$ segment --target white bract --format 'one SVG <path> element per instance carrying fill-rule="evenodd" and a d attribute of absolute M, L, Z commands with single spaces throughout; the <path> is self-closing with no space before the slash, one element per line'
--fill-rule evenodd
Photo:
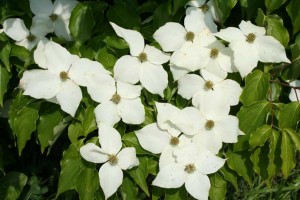
<path fill-rule="evenodd" d="M 141 91 L 142 87 L 139 85 L 133 85 L 128 83 L 124 83 L 119 81 L 116 82 L 110 75 L 101 73 L 93 73 L 95 74 L 86 73 L 87 85 L 88 92 L 93 100 L 100 103 L 95 110 L 96 119 L 97 123 L 104 123 L 108 125 L 113 126 L 122 119 L 122 121 L 128 124 L 140 124 L 144 122 L 145 118 L 145 113 L 144 106 L 141 101 L 140 96 Z"/>
<path fill-rule="evenodd" d="M 285 49 L 281 43 L 271 36 L 267 36 L 265 28 L 253 25 L 250 21 L 242 21 L 239 25 L 240 29 L 232 27 L 226 28 L 215 34 L 218 37 L 226 41 L 230 42 L 229 47 L 233 50 L 234 54 L 234 63 L 241 75 L 243 77 L 247 76 L 257 65 L 258 61 L 265 62 L 275 63 L 284 62 L 290 63 L 289 59 L 286 56 Z"/>
<path fill-rule="evenodd" d="M 7 36 L 11 38 L 16 41 L 16 44 L 24 47 L 29 50 L 30 50 L 35 47 L 38 43 L 46 34 L 39 30 L 36 30 L 32 28 L 31 27 L 30 32 L 26 27 L 23 20 L 18 18 L 8 18 L 10 19 L 6 19 L 3 23 L 3 30 Z"/>
<path fill-rule="evenodd" d="M 99 175 L 100 185 L 104 193 L 106 199 L 116 192 L 118 188 L 122 183 L 123 179 L 123 174 L 122 170 L 127 170 L 139 165 L 139 161 L 136 156 L 136 152 L 135 148 L 131 147 L 127 147 L 122 149 L 122 144 L 120 134 L 113 128 L 104 124 L 101 124 L 98 131 L 100 147 L 99 147 L 93 143 L 86 144 L 80 148 L 80 153 L 82 157 L 86 160 L 90 162 L 97 163 L 104 163 L 99 170 Z"/>
<path fill-rule="evenodd" d="M 289 99 L 292 101 L 299 101 L 300 97 L 300 90 L 298 89 L 291 89 L 290 93 L 289 94 Z M 289 83 L 289 84 L 294 87 L 300 87 L 300 80 L 296 80 Z"/>
<path fill-rule="evenodd" d="M 78 2 L 74 0 L 56 0 L 53 4 L 51 0 L 30 0 L 30 6 L 31 10 L 35 15 L 32 22 L 32 29 L 40 32 L 44 32 L 45 34 L 53 32 L 58 36 L 63 38 L 69 41 L 72 39 L 70 34 L 69 27 L 69 22 L 72 11 Z"/>
<path fill-rule="evenodd" d="M 178 188 L 185 184 L 185 187 L 189 194 L 191 194 L 194 198 L 204 200 L 208 199 L 208 196 L 210 187 L 210 183 L 209 179 L 207 175 L 215 172 L 219 170 L 224 164 L 225 160 L 218 157 L 214 155 L 210 152 L 206 150 L 200 151 L 196 146 L 196 145 L 191 143 L 181 148 L 174 150 L 174 154 L 176 162 L 162 168 L 157 175 L 152 184 L 164 188 Z"/>
<path fill-rule="evenodd" d="M 165 63 L 169 60 L 169 56 L 153 46 L 145 45 L 144 38 L 139 32 L 122 28 L 111 22 L 111 24 L 117 35 L 123 38 L 129 45 L 131 55 L 127 55 L 123 56 L 116 61 L 114 68 L 114 76 L 117 81 L 128 82 L 126 83 L 136 84 L 139 80 L 143 86 L 150 92 L 154 94 L 158 94 L 163 97 L 164 96 L 163 91 L 167 87 L 168 81 L 168 76 L 162 65 L 164 63 Z"/>

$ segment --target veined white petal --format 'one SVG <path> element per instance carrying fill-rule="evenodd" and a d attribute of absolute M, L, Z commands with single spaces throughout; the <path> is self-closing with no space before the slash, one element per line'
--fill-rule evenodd
<path fill-rule="evenodd" d="M 182 76 L 190 72 L 190 70 L 180 67 L 177 66 L 171 63 L 170 66 L 170 70 L 172 73 L 172 74 L 174 81 L 175 81 L 179 80 Z"/>
<path fill-rule="evenodd" d="M 134 84 L 136 84 L 140 79 L 139 75 L 140 75 L 141 66 L 141 62 L 138 59 L 138 58 L 127 55 L 126 55 L 124 56 L 123 56 L 116 61 L 114 68 L 114 76 L 115 80 L 129 83 Z"/>
<path fill-rule="evenodd" d="M 240 29 L 233 27 L 229 27 L 225 29 L 221 29 L 218 33 L 213 34 L 216 36 L 222 39 L 231 43 L 235 41 L 245 41 L 245 37 L 241 31 Z"/>
<path fill-rule="evenodd" d="M 224 80 L 223 78 L 217 76 L 212 73 L 211 73 L 204 69 L 201 70 L 201 75 L 205 81 L 211 81 L 213 83 L 213 87 L 218 83 Z"/>
<path fill-rule="evenodd" d="M 122 184 L 123 178 L 123 173 L 121 169 L 118 165 L 111 165 L 107 162 L 100 167 L 99 173 L 100 185 L 104 193 L 105 197 L 105 199 L 107 199 L 113 194 L 117 191 L 118 187 Z"/>
<path fill-rule="evenodd" d="M 165 167 L 169 165 L 176 164 L 176 161 L 174 156 L 173 155 L 173 150 L 175 148 L 169 145 L 167 147 L 163 149 L 159 158 L 159 169 L 161 170 Z"/>
<path fill-rule="evenodd" d="M 103 163 L 107 161 L 108 159 L 108 155 L 99 147 L 93 143 L 89 143 L 84 145 L 80 148 L 80 153 L 82 157 L 86 160 L 90 162 L 97 163 Z"/>
<path fill-rule="evenodd" d="M 125 29 L 119 26 L 112 22 L 110 22 L 110 23 L 118 36 L 123 38 L 129 45 L 130 49 L 130 54 L 133 56 L 138 56 L 143 50 L 145 46 L 144 39 L 142 35 L 137 31 L 133 30 Z"/>
<path fill-rule="evenodd" d="M 258 52 L 258 55 L 259 61 L 264 62 L 269 62 L 276 63 L 283 62 L 290 63 L 290 61 L 287 57 L 286 54 L 285 49 L 281 43 L 271 36 L 259 36 L 255 39 L 254 43 Z"/>
<path fill-rule="evenodd" d="M 225 79 L 227 76 L 227 72 L 225 71 L 221 68 L 219 63 L 222 63 L 220 62 L 219 62 L 217 58 L 213 59 L 215 58 L 210 58 L 208 64 L 207 62 L 207 66 L 204 67 L 204 71 L 205 70 L 223 79 Z M 229 57 L 229 61 L 230 63 L 230 59 Z"/>
<path fill-rule="evenodd" d="M 119 94 L 122 99 L 134 99 L 140 97 L 142 87 L 139 85 L 134 85 L 126 83 L 120 82 L 118 80 L 117 85 L 117 94 Z"/>
<path fill-rule="evenodd" d="M 58 15 L 64 20 L 69 20 L 72 11 L 78 3 L 78 1 L 72 0 L 57 0 L 54 2 L 53 13 L 54 13 Z"/>
<path fill-rule="evenodd" d="M 204 20 L 204 15 L 200 8 L 190 7 L 186 9 L 186 16 L 184 20 L 184 25 L 187 31 L 193 32 L 194 34 L 202 31 L 207 27 Z"/>
<path fill-rule="evenodd" d="M 16 41 L 16 44 L 20 46 L 22 46 L 29 50 L 31 50 L 38 44 L 39 40 L 40 39 L 36 38 L 32 41 L 30 41 L 26 38 L 20 41 Z"/>
<path fill-rule="evenodd" d="M 50 33 L 54 31 L 53 27 L 53 23 L 49 17 L 50 16 L 42 15 L 40 16 L 34 16 L 32 19 L 32 24 L 30 28 L 30 32 L 34 35 L 36 36 L 43 37 Z"/>
<path fill-rule="evenodd" d="M 195 74 L 185 74 L 187 75 L 183 75 L 178 81 L 178 94 L 180 94 L 183 98 L 190 99 L 197 93 L 203 91 L 204 89 L 205 80 L 203 80 L 203 78 Z"/>
<path fill-rule="evenodd" d="M 156 65 L 149 62 L 143 62 L 141 66 L 140 77 L 140 81 L 143 86 L 150 92 L 154 94 L 158 94 L 162 97 L 164 96 L 163 92 L 167 86 L 168 84 L 168 75 L 166 71 L 164 69 L 162 65 Z"/>
<path fill-rule="evenodd" d="M 96 122 L 99 124 L 104 123 L 110 126 L 114 126 L 117 122 L 119 122 L 121 118 L 120 117 L 118 113 L 118 109 L 116 104 L 111 101 L 106 101 L 108 102 L 104 102 L 97 106 L 94 111 L 96 119 Z"/>
<path fill-rule="evenodd" d="M 117 155 L 120 150 L 122 146 L 121 137 L 118 131 L 112 127 L 107 125 L 103 123 L 101 123 L 98 128 L 99 142 L 101 146 L 101 147 L 107 154 L 112 155 Z"/>
<path fill-rule="evenodd" d="M 36 70 L 38 69 L 34 70 L 25 71 L 21 80 L 20 81 L 20 85 L 25 91 L 24 90 L 24 95 L 28 95 L 38 99 L 44 98 L 45 99 L 49 99 L 55 96 L 58 92 L 60 88 L 61 83 L 60 79 L 57 75 L 50 72 L 46 70 Z"/>
<path fill-rule="evenodd" d="M 189 175 L 185 183 L 185 187 L 188 193 L 192 196 L 197 199 L 204 200 L 208 199 L 210 186 L 210 181 L 208 177 L 208 176 L 196 171 L 196 172 L 193 173 Z"/>
<path fill-rule="evenodd" d="M 208 150 L 214 154 L 218 154 L 219 151 L 222 147 L 222 140 L 218 133 L 217 135 L 212 131 L 208 131 L 204 130 L 200 133 L 194 136 L 192 142 L 198 147 L 199 151 L 203 151 Z"/>
<path fill-rule="evenodd" d="M 3 30 L 7 36 L 8 35 L 11 38 L 16 41 L 20 41 L 27 38 L 26 37 L 30 34 L 28 29 L 26 27 L 23 20 L 18 18 L 7 18 L 3 23 Z"/>
<path fill-rule="evenodd" d="M 177 164 L 171 164 L 161 169 L 158 173 L 156 177 L 152 183 L 154 185 L 163 188 L 178 188 L 182 186 L 185 182 L 187 178 L 187 174 L 184 170 L 184 166 Z"/>
<path fill-rule="evenodd" d="M 179 163 L 184 166 L 191 164 L 193 164 L 197 161 L 195 160 L 197 157 L 198 153 L 198 149 L 196 145 L 194 143 L 190 143 L 190 144 L 183 146 L 184 147 L 174 149 L 173 154 L 175 157 L 177 163 Z"/>
<path fill-rule="evenodd" d="M 139 161 L 137 157 L 136 156 L 136 152 L 135 148 L 131 147 L 128 147 L 124 148 L 119 152 L 117 156 L 118 160 L 118 165 L 119 165 L 121 169 L 125 170 L 130 169 L 134 167 L 139 165 Z"/>
<path fill-rule="evenodd" d="M 223 142 L 228 143 L 235 143 L 238 141 L 239 129 L 239 121 L 237 117 L 231 115 L 227 115 L 229 116 L 219 117 L 221 118 L 215 121 L 215 126 L 213 129 L 213 131 L 217 133 L 221 138 Z"/>
<path fill-rule="evenodd" d="M 193 0 L 189 1 L 186 5 L 186 6 L 199 7 L 200 7 L 204 4 L 205 4 L 206 1 L 204 0 Z"/>
<path fill-rule="evenodd" d="M 144 53 L 148 54 L 147 55 L 147 59 L 150 63 L 160 65 L 167 62 L 170 58 L 169 54 L 167 54 L 152 46 L 146 45 L 144 50 Z"/>
<path fill-rule="evenodd" d="M 291 90 L 289 94 L 289 99 L 292 101 L 298 101 L 300 97 L 300 90 L 296 90 L 292 89 Z M 289 83 L 291 86 L 297 87 L 300 87 L 300 80 L 296 80 Z M 297 97 L 296 95 L 297 93 Z M 297 98 L 298 96 L 298 100 Z"/>
<path fill-rule="evenodd" d="M 58 17 L 53 23 L 54 29 L 54 33 L 59 37 L 61 37 L 67 40 L 67 41 L 71 41 L 72 39 L 70 34 L 69 25 L 69 21 L 64 20 L 60 18 L 60 16 L 58 16 Z"/>
<path fill-rule="evenodd" d="M 232 67 L 232 63 L 231 61 L 232 57 L 230 55 L 234 56 L 233 55 L 233 53 L 229 48 L 226 48 L 222 49 L 219 53 L 218 58 L 218 62 L 221 69 L 226 72 L 233 72 Z"/>
<path fill-rule="evenodd" d="M 29 1 L 30 5 L 30 8 L 33 14 L 34 13 L 36 15 L 43 15 L 50 16 L 52 14 L 53 8 L 53 4 L 51 0 L 31 0 Z"/>
<path fill-rule="evenodd" d="M 117 107 L 118 107 L 118 112 L 121 117 L 123 122 L 127 124 L 140 124 L 144 122 L 145 120 L 145 110 L 140 98 L 135 98 L 137 99 L 121 99 Z"/>
<path fill-rule="evenodd" d="M 161 130 L 157 125 L 156 123 L 152 123 L 152 124 L 147 125 L 143 128 L 137 131 L 135 131 L 135 133 L 141 146 L 146 150 L 154 154 L 158 154 L 160 153 L 170 145 L 170 141 L 171 137 L 169 133 L 166 131 Z"/>
<path fill-rule="evenodd" d="M 224 99 L 225 97 L 228 101 L 229 105 L 237 105 L 239 102 L 239 98 L 242 92 L 242 88 L 241 87 L 237 82 L 230 79 L 227 79 L 223 81 L 219 84 L 216 84 L 214 88 L 216 90 L 223 91 L 224 93 Z"/>
<path fill-rule="evenodd" d="M 35 51 L 34 52 L 34 60 L 36 64 L 38 64 L 39 67 L 46 69 L 46 58 L 44 54 L 45 47 L 46 45 L 49 41 L 49 40 L 45 38 L 41 40 L 40 40 Z"/>
<path fill-rule="evenodd" d="M 216 6 L 214 0 L 209 0 L 207 3 L 208 7 L 209 5 L 209 10 L 212 16 L 214 21 L 219 22 L 220 20 L 220 18 L 217 11 L 216 10 Z"/>
<path fill-rule="evenodd" d="M 115 80 L 109 75 L 107 74 L 97 73 L 93 73 L 95 74 L 82 74 L 82 76 L 85 76 L 87 85 L 87 90 L 92 99 L 97 102 L 103 103 L 108 101 L 112 99 L 113 96 L 116 92 Z"/>
<path fill-rule="evenodd" d="M 176 50 L 181 47 L 184 42 L 185 44 L 185 36 L 187 31 L 186 30 L 181 24 L 172 22 L 168 22 L 157 30 L 156 31 L 153 36 L 155 40 L 159 43 L 163 50 L 167 52 L 171 52 Z"/>
<path fill-rule="evenodd" d="M 200 152 L 196 160 L 196 163 L 195 163 L 197 171 L 201 172 L 203 174 L 210 174 L 215 172 L 219 170 L 224 164 L 226 160 L 216 156 L 211 152 L 209 151 L 204 151 Z"/>
<path fill-rule="evenodd" d="M 82 93 L 80 87 L 68 79 L 68 80 L 63 81 L 60 87 L 60 89 L 56 96 L 57 99 L 60 105 L 62 110 L 68 113 L 72 116 L 74 117 L 74 116 L 82 98 Z"/>
<path fill-rule="evenodd" d="M 257 36 L 265 35 L 266 33 L 266 31 L 264 27 L 260 27 L 252 24 L 251 21 L 245 21 L 243 19 L 239 25 L 239 27 L 243 34 L 247 36 L 248 34 L 252 33 L 256 35 Z"/>

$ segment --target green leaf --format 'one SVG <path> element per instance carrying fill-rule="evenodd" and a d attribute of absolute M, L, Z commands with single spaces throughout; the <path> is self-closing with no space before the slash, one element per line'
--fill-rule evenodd
<path fill-rule="evenodd" d="M 84 136 L 86 136 L 91 132 L 97 129 L 97 127 L 95 118 L 94 109 L 96 109 L 92 106 L 88 106 L 84 111 L 82 108 L 83 112 L 78 118 L 81 121 L 82 125 L 82 129 Z"/>
<path fill-rule="evenodd" d="M 136 136 L 134 132 L 131 132 L 126 134 L 122 137 L 122 141 L 125 143 L 126 147 L 134 147 L 136 149 L 136 153 L 139 154 L 143 154 L 141 155 L 145 154 L 154 155 L 149 152 L 143 149 L 140 145 Z"/>
<path fill-rule="evenodd" d="M 283 21 L 281 18 L 280 20 L 275 18 L 269 17 L 267 17 L 267 35 L 271 35 L 272 36 L 280 42 L 283 46 L 287 46 L 289 42 L 290 37 L 289 36 L 288 30 L 284 27 L 283 22 Z"/>
<path fill-rule="evenodd" d="M 281 73 L 281 78 L 286 81 L 292 81 L 296 79 L 300 76 L 300 45 L 299 43 L 295 43 L 291 45 L 290 46 L 292 57 L 292 63 L 287 67 L 283 68 L 282 72 Z"/>
<path fill-rule="evenodd" d="M 252 162 L 253 166 L 253 170 L 265 180 L 268 179 L 268 173 L 267 169 L 268 165 L 268 147 L 266 144 L 265 146 L 254 149 L 256 150 L 251 154 L 250 158 Z"/>
<path fill-rule="evenodd" d="M 243 17 L 247 19 L 248 20 L 249 20 L 256 15 L 258 8 L 262 8 L 264 5 L 264 1 L 260 0 L 239 0 L 240 4 L 242 8 L 242 10 L 243 14 L 245 11 L 246 16 Z"/>
<path fill-rule="evenodd" d="M 165 200 L 180 200 L 187 199 L 188 197 L 188 195 L 186 190 L 182 185 L 182 187 L 174 189 L 167 189 L 165 193 Z"/>
<path fill-rule="evenodd" d="M 89 39 L 90 39 L 93 33 L 93 29 L 95 25 L 95 20 L 92 13 L 92 10 L 89 3 L 85 2 L 86 3 L 78 3 L 74 9 L 73 10 L 70 19 L 69 26 L 70 32 L 73 38 L 81 43 L 83 43 Z"/>
<path fill-rule="evenodd" d="M 1 48 L 0 55 L 0 59 L 3 63 L 4 64 L 7 71 L 10 72 L 11 69 L 10 64 L 9 58 L 11 51 L 11 47 L 10 43 L 6 43 L 2 48 L 2 45 L 0 46 L 2 49 Z"/>
<path fill-rule="evenodd" d="M 239 119 L 240 124 L 240 128 L 245 134 L 249 134 L 256 130 L 258 128 L 262 126 L 266 123 L 266 119 L 271 109 L 271 106 L 269 102 L 265 101 L 260 101 L 248 106 L 243 106 L 238 113 L 237 116 Z"/>
<path fill-rule="evenodd" d="M 212 200 L 225 200 L 226 193 L 226 189 L 227 183 L 221 176 L 217 174 L 213 174 L 210 178 L 211 185 L 209 193 L 209 198 Z"/>
<path fill-rule="evenodd" d="M 0 199 L 7 200 L 14 200 L 18 199 L 23 189 L 26 184 L 28 179 L 26 175 L 22 173 L 18 172 L 11 172 L 7 174 L 4 177 L 0 178 Z"/>
<path fill-rule="evenodd" d="M 255 70 L 245 78 L 245 87 L 240 97 L 240 101 L 245 105 L 250 105 L 257 101 L 263 100 L 266 99 L 267 94 L 270 86 L 269 82 L 270 78 L 270 75 L 259 70 Z"/>
<path fill-rule="evenodd" d="M 277 9 L 281 7 L 279 6 L 281 6 L 288 0 L 265 0 L 265 5 L 267 9 L 267 12 L 268 14 Z"/>
<path fill-rule="evenodd" d="M 153 14 L 153 29 L 156 30 L 160 27 L 162 26 L 166 23 L 170 21 L 171 21 L 172 17 L 172 5 L 171 7 L 170 2 L 165 2 L 167 3 L 160 4 L 155 10 Z"/>
<path fill-rule="evenodd" d="M 138 198 L 137 199 L 138 193 L 138 189 L 135 185 L 135 184 L 131 179 L 126 176 L 125 176 L 123 180 L 121 187 L 120 185 L 120 190 L 122 198 L 123 199 L 133 200 L 137 200 Z"/>
<path fill-rule="evenodd" d="M 258 147 L 259 146 L 263 146 L 265 143 L 270 137 L 272 133 L 272 127 L 268 125 L 264 125 L 256 130 L 256 131 L 251 133 L 250 136 L 249 143 L 252 148 Z"/>
<path fill-rule="evenodd" d="M 298 102 L 291 102 L 293 103 L 286 104 L 283 109 L 279 112 L 279 118 L 278 116 L 279 123 L 279 127 L 283 129 L 284 128 L 296 128 L 297 124 L 300 119 L 300 103 Z"/>
<path fill-rule="evenodd" d="M 106 47 L 102 47 L 104 48 L 101 48 L 96 57 L 96 58 L 107 70 L 111 70 L 111 72 L 113 68 L 117 59 L 112 53 L 110 53 L 109 49 Z"/>
<path fill-rule="evenodd" d="M 294 130 L 290 128 L 287 128 L 282 131 L 289 135 L 290 138 L 293 142 L 297 150 L 300 152 L 300 135 Z"/>
<path fill-rule="evenodd" d="M 37 127 L 37 130 L 39 141 L 41 145 L 41 150 L 43 153 L 45 149 L 48 145 L 49 147 L 49 142 L 54 138 L 56 134 L 61 134 L 53 129 L 62 121 L 64 113 L 63 113 L 58 105 L 54 104 L 50 104 L 46 103 L 45 109 L 41 109 L 40 115 Z"/>
<path fill-rule="evenodd" d="M 233 171 L 226 166 L 228 165 L 224 165 L 219 171 L 223 176 L 225 180 L 230 182 L 234 187 L 236 191 L 238 191 L 238 187 L 237 178 L 236 174 L 233 172 L 235 171 Z"/>
<path fill-rule="evenodd" d="M 285 179 L 287 179 L 290 174 L 292 170 L 295 166 L 295 162 L 294 157 L 295 156 L 294 145 L 292 145 L 291 140 L 289 136 L 286 132 L 283 132 L 282 135 L 281 152 L 280 156 L 282 160 L 282 164 L 281 169 Z"/>
<path fill-rule="evenodd" d="M 83 136 L 83 130 L 82 125 L 78 122 L 73 122 L 73 123 L 69 125 L 68 130 L 68 136 L 72 144 L 76 145 L 77 144 L 77 140 L 79 136 Z"/>
<path fill-rule="evenodd" d="M 128 173 L 134 180 L 139 186 L 146 194 L 148 196 L 150 196 L 146 179 L 148 175 L 147 170 L 148 172 L 147 168 L 148 158 L 146 157 L 139 157 L 139 165 L 136 167 L 127 171 Z"/>
<path fill-rule="evenodd" d="M 220 23 L 223 24 L 224 24 L 229 16 L 232 9 L 233 8 L 234 8 L 237 2 L 237 0 L 226 0 L 228 1 L 220 0 L 216 0 L 212 2 L 214 3 L 214 4 L 218 14 L 220 17 Z"/>
<path fill-rule="evenodd" d="M 253 171 L 253 167 L 251 162 L 247 158 L 251 157 L 250 156 L 248 152 L 240 152 L 234 153 L 230 152 L 232 153 L 228 153 L 227 157 L 228 157 L 227 163 L 229 168 L 235 171 L 247 181 L 250 186 L 252 184 L 251 173 Z"/>
<path fill-rule="evenodd" d="M 298 0 L 291 0 L 287 7 L 286 8 L 287 11 L 292 21 L 293 29 L 293 34 L 296 34 L 300 29 L 300 17 L 299 12 L 300 8 L 300 4 Z"/>
<path fill-rule="evenodd" d="M 4 94 L 6 93 L 8 84 L 11 77 L 11 75 L 5 68 L 1 67 L 1 64 L 0 67 L 0 107 L 3 107 Z"/>
<path fill-rule="evenodd" d="M 269 149 L 268 157 L 269 159 L 269 164 L 267 168 L 268 174 L 268 179 L 270 179 L 275 176 L 276 173 L 278 168 L 280 167 L 278 163 L 278 160 L 279 154 L 277 154 L 277 150 L 279 146 L 278 143 L 279 134 L 278 131 L 274 130 L 270 138 Z"/>

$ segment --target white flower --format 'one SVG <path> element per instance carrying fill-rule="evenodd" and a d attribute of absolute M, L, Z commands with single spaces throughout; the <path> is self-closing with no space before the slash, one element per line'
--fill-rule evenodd
<path fill-rule="evenodd" d="M 122 121 L 128 124 L 140 124 L 144 122 L 145 118 L 145 110 L 140 98 L 140 95 L 142 87 L 139 85 L 132 85 L 127 83 L 119 82 L 121 81 L 116 82 L 111 76 L 107 74 L 95 73 L 94 74 L 86 73 L 87 85 L 88 92 L 93 100 L 100 103 L 95 110 L 96 119 L 97 123 L 104 123 L 113 127 L 122 117 Z"/>
<path fill-rule="evenodd" d="M 27 29 L 25 25 L 23 20 L 18 18 L 8 18 L 10 19 L 6 19 L 3 23 L 3 30 L 7 36 L 8 35 L 11 38 L 16 41 L 16 44 L 24 47 L 29 50 L 30 50 L 35 47 L 38 43 L 46 34 L 38 30 L 32 29 L 31 27 L 30 31 Z"/>
<path fill-rule="evenodd" d="M 163 91 L 167 87 L 168 81 L 168 76 L 162 65 L 162 64 L 167 62 L 170 57 L 153 46 L 145 45 L 143 36 L 139 32 L 122 28 L 111 22 L 111 24 L 117 35 L 121 37 L 129 44 L 130 50 L 130 55 L 126 55 L 118 59 L 114 67 L 114 76 L 117 81 L 128 82 L 126 83 L 136 84 L 139 80 L 143 86 L 150 92 L 154 94 L 158 94 L 163 97 L 164 96 Z"/>
<path fill-rule="evenodd" d="M 187 99 L 191 99 L 192 97 L 192 102 L 194 106 L 198 108 L 206 105 L 201 105 L 201 102 L 206 102 L 203 104 L 209 104 L 211 98 L 215 99 L 219 101 L 223 101 L 227 103 L 228 107 L 234 105 L 238 105 L 240 94 L 241 96 L 242 89 L 238 83 L 232 80 L 228 79 L 225 80 L 210 73 L 205 70 L 201 70 L 202 77 L 195 74 L 186 74 L 181 77 L 178 81 L 178 94 Z"/>
<path fill-rule="evenodd" d="M 300 97 L 300 90 L 298 89 L 291 89 L 290 93 L 289 94 L 289 99 L 292 101 L 299 101 Z M 300 87 L 300 80 L 296 80 L 289 83 L 289 84 L 294 87 Z"/>
<path fill-rule="evenodd" d="M 257 65 L 258 61 L 275 63 L 284 62 L 290 63 L 289 59 L 286 57 L 285 48 L 281 44 L 281 43 L 271 36 L 267 36 L 266 31 L 264 27 L 259 27 L 254 25 L 249 21 L 242 21 L 239 26 L 240 29 L 232 27 L 226 28 L 215 34 L 218 37 L 229 42 L 230 42 L 229 47 L 233 50 L 234 54 L 234 63 L 243 78 L 250 73 Z"/>
<path fill-rule="evenodd" d="M 104 193 L 106 199 L 116 192 L 118 188 L 122 183 L 123 179 L 123 174 L 122 170 L 127 170 L 139 165 L 139 161 L 136 156 L 136 152 L 135 148 L 131 147 L 126 147 L 121 150 L 122 144 L 120 134 L 114 128 L 101 124 L 98 131 L 99 137 L 99 141 L 101 148 L 96 145 L 92 143 L 86 144 L 80 148 L 80 153 L 82 157 L 86 160 L 90 162 L 97 163 L 104 163 L 99 170 L 99 175 L 100 185 Z"/>
<path fill-rule="evenodd" d="M 35 30 L 43 31 L 45 34 L 53 32 L 58 36 L 70 41 L 71 37 L 69 29 L 69 20 L 73 9 L 78 2 L 74 0 L 56 0 L 53 4 L 51 0 L 30 0 L 30 6 L 31 10 L 35 15 L 32 22 L 32 29 Z"/>
<path fill-rule="evenodd" d="M 209 179 L 207 175 L 215 172 L 221 168 L 224 164 L 225 160 L 218 157 L 214 155 L 208 151 L 198 151 L 198 148 L 192 143 L 185 146 L 180 149 L 174 150 L 174 154 L 176 158 L 176 163 L 173 163 L 161 169 L 154 180 L 152 184 L 164 188 L 178 188 L 185 184 L 185 187 L 189 194 L 191 194 L 194 198 L 203 200 L 208 199 L 208 196 L 210 187 L 210 183 Z"/>

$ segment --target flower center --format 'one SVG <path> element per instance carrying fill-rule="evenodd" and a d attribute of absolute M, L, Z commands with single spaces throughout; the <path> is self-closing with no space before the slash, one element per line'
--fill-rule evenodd
<path fill-rule="evenodd" d="M 117 164 L 118 162 L 118 160 L 117 156 L 112 154 L 113 155 L 109 155 L 108 158 L 108 160 L 109 164 L 113 166 Z"/>
<path fill-rule="evenodd" d="M 120 95 L 116 94 L 115 93 L 112 97 L 111 101 L 116 104 L 118 104 L 119 103 L 121 99 Z"/>
<path fill-rule="evenodd" d="M 177 137 L 172 137 L 170 141 L 170 144 L 173 146 L 177 146 L 179 143 L 179 138 Z"/>
<path fill-rule="evenodd" d="M 27 36 L 27 40 L 30 42 L 34 41 L 36 38 L 36 36 L 32 34 L 31 34 Z"/>
<path fill-rule="evenodd" d="M 209 10 L 209 6 L 207 4 L 203 4 L 200 8 L 204 14 L 206 12 Z"/>
<path fill-rule="evenodd" d="M 195 172 L 196 170 L 196 168 L 194 164 L 189 164 L 185 166 L 185 171 L 190 174 Z"/>
<path fill-rule="evenodd" d="M 214 48 L 212 49 L 211 49 L 210 53 L 210 57 L 213 58 L 217 58 L 219 53 L 219 50 L 215 48 Z"/>
<path fill-rule="evenodd" d="M 60 78 L 63 82 L 64 81 L 68 79 L 68 73 L 64 71 L 60 72 Z"/>
<path fill-rule="evenodd" d="M 51 14 L 49 17 L 51 21 L 56 21 L 58 17 L 58 15 L 56 14 Z"/>
<path fill-rule="evenodd" d="M 247 38 L 246 36 L 246 41 L 249 43 L 253 43 L 256 37 L 254 33 L 249 33 L 251 34 L 248 34 Z"/>
<path fill-rule="evenodd" d="M 208 81 L 205 82 L 204 88 L 207 90 L 213 89 L 213 85 L 214 86 L 212 82 L 208 80 Z"/>
<path fill-rule="evenodd" d="M 211 130 L 214 126 L 214 121 L 212 120 L 207 120 L 206 125 L 205 123 L 205 127 L 207 130 Z"/>
<path fill-rule="evenodd" d="M 147 54 L 143 52 L 139 54 L 138 59 L 140 62 L 144 62 L 147 61 Z"/>
<path fill-rule="evenodd" d="M 185 37 L 186 41 L 193 41 L 193 40 L 195 36 L 196 35 L 192 32 L 190 31 L 186 33 Z"/>

